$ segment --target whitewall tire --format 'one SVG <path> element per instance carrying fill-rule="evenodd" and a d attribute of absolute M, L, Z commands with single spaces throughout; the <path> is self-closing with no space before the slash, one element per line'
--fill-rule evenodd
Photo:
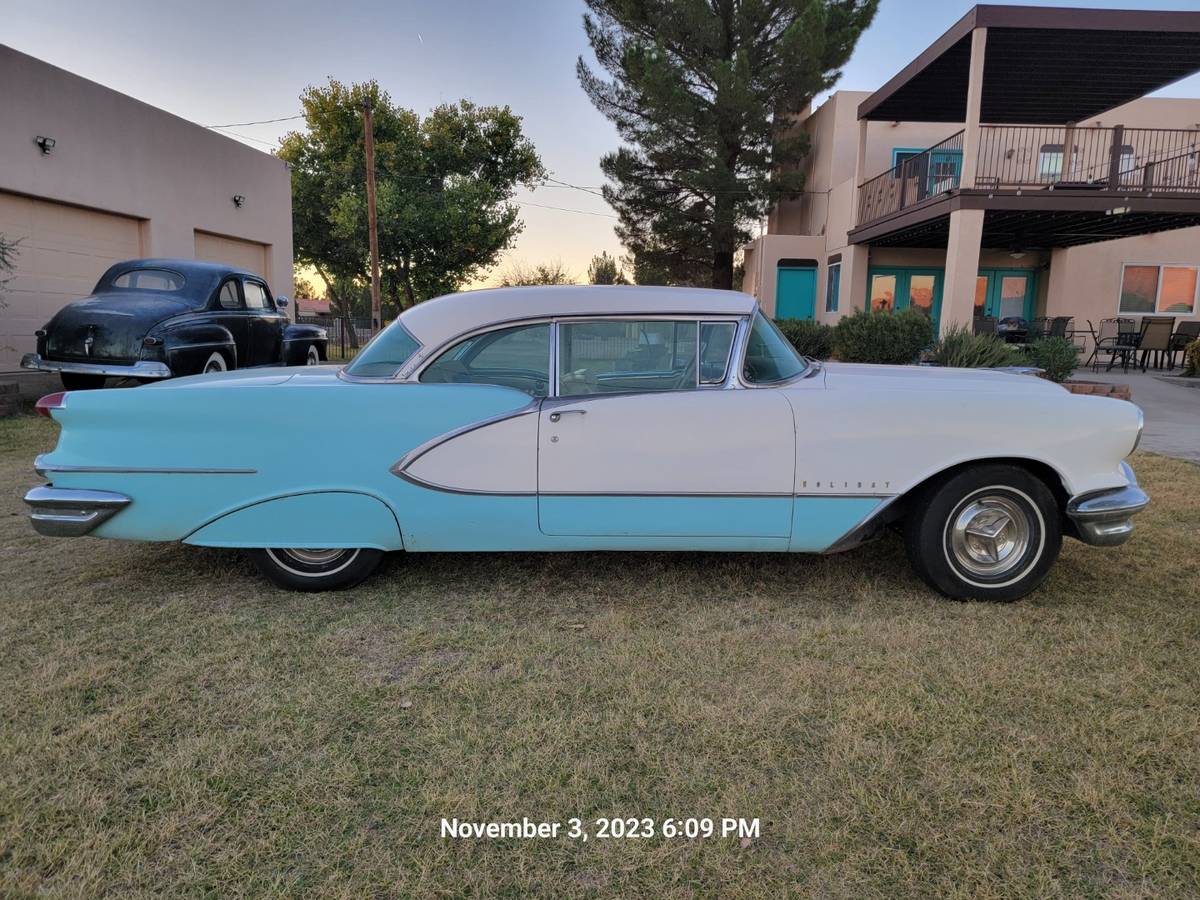
<path fill-rule="evenodd" d="M 319 352 L 315 345 L 311 345 L 308 347 L 305 364 L 307 366 L 317 366 L 321 364 Z"/>
<path fill-rule="evenodd" d="M 287 589 L 311 592 L 347 589 L 361 582 L 377 568 L 383 556 L 383 551 L 367 548 L 268 548 L 249 552 L 259 571 L 278 586 Z"/>
<path fill-rule="evenodd" d="M 228 366 L 226 361 L 224 355 L 215 350 L 209 357 L 202 368 L 200 373 L 205 374 L 228 371 Z"/>
<path fill-rule="evenodd" d="M 1048 574 L 1059 553 L 1062 536 L 1062 515 L 1055 497 L 1045 483 L 1029 471 L 1014 465 L 991 464 L 967 468 L 925 488 L 913 501 L 904 527 L 906 550 L 915 571 L 934 589 L 951 598 L 1007 602 L 1022 598 L 1038 587 Z"/>

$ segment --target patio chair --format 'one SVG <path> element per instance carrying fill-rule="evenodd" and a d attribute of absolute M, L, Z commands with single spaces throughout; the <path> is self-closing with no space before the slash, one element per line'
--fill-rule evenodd
<path fill-rule="evenodd" d="M 1191 342 L 1200 339 L 1200 320 L 1180 322 L 1171 338 L 1171 342 L 1167 353 L 1169 370 L 1175 367 L 1175 356 L 1186 349 Z"/>
<path fill-rule="evenodd" d="M 1093 352 L 1088 361 L 1092 364 L 1094 372 L 1098 370 L 1099 354 L 1108 352 L 1109 358 L 1106 371 L 1111 369 L 1118 359 L 1122 361 L 1123 370 L 1127 371 L 1130 356 L 1137 346 L 1138 333 L 1132 319 L 1116 317 L 1100 320 L 1099 329 L 1093 332 L 1095 342 Z"/>
<path fill-rule="evenodd" d="M 1065 316 L 1059 316 L 1053 318 L 1050 322 L 1048 335 L 1058 337 L 1067 337 L 1069 327 L 1073 317 Z"/>
<path fill-rule="evenodd" d="M 974 334 L 978 335 L 983 334 L 990 334 L 995 335 L 997 332 L 997 319 L 993 316 L 978 316 L 974 318 Z"/>
<path fill-rule="evenodd" d="M 1144 373 L 1147 367 L 1148 358 L 1151 353 L 1155 354 L 1155 369 L 1162 369 L 1163 356 L 1169 352 L 1174 326 L 1174 317 L 1143 317 L 1141 331 L 1137 347 L 1141 352 L 1141 368 Z"/>
<path fill-rule="evenodd" d="M 1030 344 L 1043 337 L 1048 335 L 1050 331 L 1050 319 L 1046 317 L 1036 317 L 1029 320 L 1024 342 Z"/>

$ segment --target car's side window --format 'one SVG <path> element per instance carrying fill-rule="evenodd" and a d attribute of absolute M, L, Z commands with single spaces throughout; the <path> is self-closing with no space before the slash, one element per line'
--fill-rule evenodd
<path fill-rule="evenodd" d="M 700 328 L 700 384 L 722 384 L 726 379 L 732 347 L 736 331 L 736 323 L 725 321 L 720 322 L 702 322 Z"/>
<path fill-rule="evenodd" d="M 548 393 L 550 377 L 550 324 L 543 323 L 496 330 L 464 339 L 439 355 L 421 374 L 419 380 L 424 383 L 456 383 L 491 384 L 512 387 L 536 397 L 545 397 Z"/>
<path fill-rule="evenodd" d="M 243 291 L 247 308 L 256 310 L 265 309 L 269 307 L 265 288 L 260 284 L 246 279 L 243 283 Z"/>
<path fill-rule="evenodd" d="M 614 320 L 559 324 L 559 394 L 565 396 L 640 391 L 686 390 L 698 387 L 696 358 L 697 344 L 697 322 L 669 320 Z"/>
<path fill-rule="evenodd" d="M 238 293 L 236 281 L 232 280 L 228 280 L 222 285 L 219 294 L 219 303 L 222 308 L 228 310 L 236 310 L 242 308 L 242 303 Z"/>

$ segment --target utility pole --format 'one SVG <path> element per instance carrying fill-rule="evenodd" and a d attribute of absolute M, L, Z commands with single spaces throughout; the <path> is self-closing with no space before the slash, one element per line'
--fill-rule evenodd
<path fill-rule="evenodd" d="M 363 101 L 367 197 L 368 211 L 369 245 L 371 258 L 371 306 L 372 332 L 377 333 L 381 327 L 381 295 L 376 204 L 372 99 L 368 94 Z"/>

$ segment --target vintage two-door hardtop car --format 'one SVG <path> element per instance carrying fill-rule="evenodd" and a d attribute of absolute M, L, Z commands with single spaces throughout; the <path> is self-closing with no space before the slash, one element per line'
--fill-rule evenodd
<path fill-rule="evenodd" d="M 250 272 L 219 264 L 183 259 L 140 259 L 114 264 L 100 278 L 91 296 L 64 306 L 37 335 L 37 352 L 24 356 L 22 367 L 59 373 L 65 388 L 72 390 L 103 387 L 108 377 L 148 380 L 269 365 L 318 365 L 325 357 L 328 335 L 318 326 L 291 323 L 284 312 L 286 297 L 274 298 L 265 280 Z"/>
<path fill-rule="evenodd" d="M 801 358 L 746 294 L 695 289 L 579 286 L 482 290 L 430 300 L 408 309 L 346 366 L 220 374 L 162 382 L 144 388 L 50 395 L 39 406 L 62 426 L 57 448 L 37 460 L 36 470 L 51 482 L 27 494 L 33 525 L 42 534 L 96 536 L 249 549 L 263 573 L 280 585 L 309 591 L 346 587 L 369 575 L 386 551 L 658 550 L 835 552 L 855 546 L 891 524 L 901 528 L 914 569 L 934 588 L 951 597 L 1008 600 L 1023 596 L 1044 580 L 1066 534 L 1096 545 L 1118 545 L 1132 532 L 1130 517 L 1148 502 L 1125 461 L 1141 434 L 1141 412 L 1130 402 L 1075 395 L 1042 378 L 991 371 L 821 363 Z"/>

